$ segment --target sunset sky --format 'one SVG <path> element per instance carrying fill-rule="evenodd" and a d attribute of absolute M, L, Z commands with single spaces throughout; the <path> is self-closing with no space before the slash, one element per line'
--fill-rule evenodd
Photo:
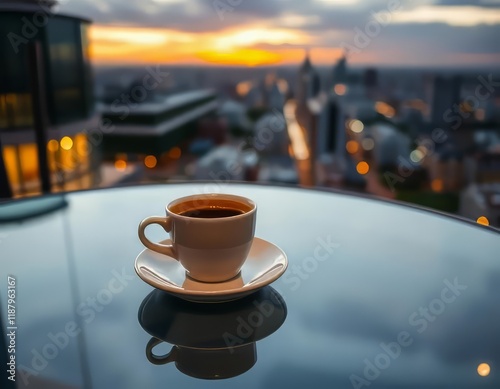
<path fill-rule="evenodd" d="M 246 66 L 296 64 L 303 59 L 305 49 L 309 49 L 314 64 L 330 65 L 340 56 L 344 48 L 348 49 L 350 62 L 354 64 L 409 66 L 500 66 L 500 0 L 311 0 L 64 0 L 58 8 L 61 12 L 87 17 L 94 21 L 90 33 L 93 61 L 98 64 L 128 64 L 151 63 L 242 65 Z"/>

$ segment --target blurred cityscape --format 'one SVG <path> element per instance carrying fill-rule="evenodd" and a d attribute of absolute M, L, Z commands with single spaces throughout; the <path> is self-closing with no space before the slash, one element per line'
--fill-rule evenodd
<path fill-rule="evenodd" d="M 480 223 L 500 227 L 500 72 L 477 70 L 352 66 L 348 50 L 332 59 L 331 66 L 316 66 L 305 48 L 301 65 L 253 67 L 145 65 L 127 66 L 91 66 L 89 55 L 88 20 L 57 14 L 44 27 L 45 33 L 12 51 L 12 40 L 0 40 L 0 138 L 2 150 L 0 169 L 1 197 L 7 198 L 135 183 L 168 182 L 199 180 L 210 182 L 212 191 L 232 180 L 338 189 L 365 193 L 424 206 L 472 219 Z M 19 14 L 29 18 L 38 9 L 28 1 L 19 3 L 0 2 L 0 32 L 3 38 L 13 32 L 22 37 L 24 27 Z"/>

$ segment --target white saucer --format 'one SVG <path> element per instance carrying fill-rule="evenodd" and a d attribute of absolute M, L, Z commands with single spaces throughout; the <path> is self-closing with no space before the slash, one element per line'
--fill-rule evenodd
<path fill-rule="evenodd" d="M 278 246 L 259 238 L 254 238 L 248 257 L 241 270 L 240 275 L 228 281 L 217 283 L 207 283 L 197 281 L 187 276 L 185 271 L 178 261 L 168 256 L 146 249 L 139 254 L 135 261 L 135 271 L 142 280 L 156 288 L 163 290 L 183 299 L 190 301 L 209 303 L 210 302 L 223 302 L 238 299 L 256 291 L 278 279 L 286 270 L 288 263 L 285 253 Z"/>

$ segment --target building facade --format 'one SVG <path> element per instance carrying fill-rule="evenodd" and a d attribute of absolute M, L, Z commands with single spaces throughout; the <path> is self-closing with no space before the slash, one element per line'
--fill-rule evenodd
<path fill-rule="evenodd" d="M 8 183 L 14 196 L 32 195 L 47 191 L 47 185 L 43 185 L 44 176 L 50 181 L 48 191 L 71 190 L 94 186 L 97 180 L 97 145 L 89 145 L 88 138 L 89 130 L 97 127 L 97 116 L 95 110 L 92 73 L 89 52 L 88 29 L 91 21 L 57 13 L 57 4 L 51 1 L 39 2 L 25 1 L 0 1 L 0 137 L 3 147 L 1 155 L 7 171 Z"/>

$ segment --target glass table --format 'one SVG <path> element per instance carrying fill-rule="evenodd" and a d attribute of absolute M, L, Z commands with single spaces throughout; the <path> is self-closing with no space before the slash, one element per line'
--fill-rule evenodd
<path fill-rule="evenodd" d="M 59 388 L 208 388 L 213 387 L 250 388 L 500 388 L 500 234 L 494 228 L 481 226 L 429 211 L 380 200 L 346 194 L 293 188 L 235 184 L 194 183 L 190 184 L 155 185 L 70 193 L 64 197 L 64 206 L 17 221 L 0 221 L 0 252 L 2 275 L 0 282 L 2 329 L 2 366 L 9 362 L 15 346 L 16 383 L 2 377 L 2 387 Z M 198 304 L 178 299 L 143 282 L 134 272 L 134 260 L 144 248 L 137 237 L 138 223 L 147 216 L 164 214 L 164 205 L 177 197 L 217 191 L 251 197 L 258 205 L 256 235 L 281 247 L 287 255 L 290 266 L 281 278 L 246 298 L 223 304 Z M 168 237 L 160 227 L 150 227 L 149 238 L 159 241 Z M 37 208 L 34 199 L 16 201 L 18 208 Z"/>

